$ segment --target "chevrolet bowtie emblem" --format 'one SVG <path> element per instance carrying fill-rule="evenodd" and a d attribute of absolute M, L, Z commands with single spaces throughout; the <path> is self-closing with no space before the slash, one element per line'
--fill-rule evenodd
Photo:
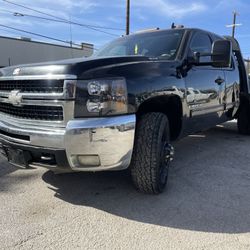
<path fill-rule="evenodd" d="M 16 106 L 20 106 L 22 102 L 22 93 L 21 95 L 20 90 L 15 90 L 11 91 L 8 97 L 9 104 L 10 102 L 11 104 Z"/>

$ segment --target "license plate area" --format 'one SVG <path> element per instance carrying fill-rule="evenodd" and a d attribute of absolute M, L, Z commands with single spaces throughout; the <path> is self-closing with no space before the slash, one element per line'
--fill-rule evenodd
<path fill-rule="evenodd" d="M 7 158 L 10 163 L 19 167 L 26 168 L 29 166 L 30 161 L 32 158 L 30 152 L 21 150 L 20 149 L 16 149 L 8 147 L 4 147 L 4 149 L 6 153 Z"/>

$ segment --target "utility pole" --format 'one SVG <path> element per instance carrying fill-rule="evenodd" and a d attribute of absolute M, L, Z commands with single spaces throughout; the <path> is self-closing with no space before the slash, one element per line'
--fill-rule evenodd
<path fill-rule="evenodd" d="M 126 35 L 129 35 L 130 31 L 130 0 L 127 0 L 127 4 L 126 15 Z"/>
<path fill-rule="evenodd" d="M 239 15 L 239 13 L 237 13 L 235 10 L 233 13 L 233 24 L 229 25 L 226 25 L 226 27 L 231 28 L 232 26 L 232 36 L 234 39 L 235 35 L 235 31 L 237 26 L 241 26 L 243 24 L 236 24 L 236 19 L 238 14 Z"/>
<path fill-rule="evenodd" d="M 235 35 L 236 21 L 237 13 L 235 10 L 233 13 L 233 21 L 232 32 L 232 36 L 234 39 Z"/>

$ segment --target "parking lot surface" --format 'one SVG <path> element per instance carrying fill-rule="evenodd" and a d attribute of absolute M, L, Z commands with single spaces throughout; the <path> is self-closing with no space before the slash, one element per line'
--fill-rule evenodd
<path fill-rule="evenodd" d="M 141 194 L 134 190 L 128 175 L 122 172 L 90 173 L 80 173 L 57 175 L 44 169 L 37 169 L 19 170 L 0 159 L 0 249 L 235 249 L 250 249 L 250 137 L 242 136 L 237 133 L 236 122 L 230 122 L 198 134 L 192 135 L 175 143 L 176 154 L 170 173 L 168 187 L 165 193 L 155 196 Z"/>

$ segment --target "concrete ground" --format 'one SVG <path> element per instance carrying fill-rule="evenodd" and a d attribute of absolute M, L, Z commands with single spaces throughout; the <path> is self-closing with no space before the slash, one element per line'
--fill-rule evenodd
<path fill-rule="evenodd" d="M 154 196 L 140 194 L 133 189 L 129 177 L 123 172 L 68 174 L 57 176 L 50 172 L 43 169 L 25 170 L 18 170 L 1 160 L 0 177 L 0 249 L 235 249 L 250 249 L 250 137 L 237 135 L 236 122 L 231 122 L 202 133 L 190 136 L 176 143 L 176 160 L 173 162 L 167 190 L 162 195 Z"/>

